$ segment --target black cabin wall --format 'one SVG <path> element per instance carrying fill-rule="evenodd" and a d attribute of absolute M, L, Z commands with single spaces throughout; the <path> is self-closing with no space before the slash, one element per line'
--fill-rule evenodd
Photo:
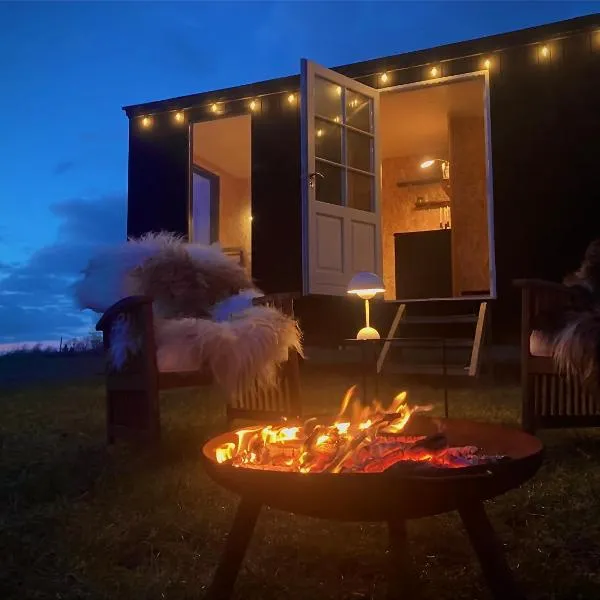
<path fill-rule="evenodd" d="M 139 119 L 131 119 L 129 131 L 128 194 L 127 232 L 129 237 L 141 235 L 148 232 L 164 230 L 188 235 L 188 181 L 189 177 L 188 156 L 188 128 L 184 125 L 174 125 L 168 115 L 158 115 L 153 120 L 152 126 L 146 129 L 142 127 Z"/>
<path fill-rule="evenodd" d="M 519 294 L 512 284 L 513 278 L 534 277 L 557 280 L 578 266 L 588 241 L 600 235 L 594 210 L 600 198 L 595 149 L 600 138 L 600 85 L 600 42 L 586 32 L 559 40 L 552 50 L 552 58 L 544 64 L 537 60 L 538 43 L 563 31 L 571 25 L 555 24 L 547 28 L 507 34 L 501 43 L 494 37 L 342 67 L 338 71 L 377 87 L 377 72 L 420 64 L 399 74 L 397 83 L 409 83 L 427 77 L 427 61 L 440 64 L 444 76 L 479 70 L 482 56 L 491 55 L 494 63 L 490 73 L 490 90 L 496 270 L 498 300 L 492 302 L 492 337 L 498 343 L 517 342 L 520 318 Z M 302 291 L 302 259 L 299 112 L 288 105 L 286 93 L 268 97 L 267 110 L 252 116 L 252 148 L 253 272 L 257 285 L 267 292 Z M 138 235 L 150 230 L 167 229 L 187 233 L 188 174 L 188 129 L 174 126 L 168 114 L 157 116 L 151 130 L 140 129 L 138 118 L 130 120 L 128 235 Z M 337 341 L 354 335 L 364 319 L 362 303 L 351 298 L 310 297 L 297 300 L 297 311 L 307 342 Z M 374 302 L 372 310 L 373 323 L 384 335 L 395 311 L 395 305 Z M 297 91 L 298 78 L 259 83 L 244 96 L 275 90 Z M 205 104 L 189 111 L 191 120 L 207 119 L 207 102 L 228 100 L 208 94 L 197 99 Z M 236 110 L 247 110 L 246 100 Z M 440 63 L 445 58 L 457 59 L 448 63 Z M 591 27 L 591 16 L 584 27 Z"/>
<path fill-rule="evenodd" d="M 265 109 L 261 115 L 252 116 L 252 276 L 257 286 L 266 293 L 302 291 L 302 242 L 300 132 L 300 119 L 297 105 L 290 105 L 286 95 L 279 94 L 268 99 Z"/>
<path fill-rule="evenodd" d="M 539 278 L 559 281 L 578 266 L 588 243 L 600 234 L 597 218 L 593 217 L 600 198 L 595 149 L 600 138 L 600 118 L 597 113 L 600 102 L 600 56 L 590 51 L 589 36 L 579 36 L 563 40 L 559 50 L 547 64 L 532 64 L 531 49 L 515 49 L 505 56 L 507 74 L 491 75 L 491 114 L 496 266 L 498 299 L 493 308 L 493 335 L 496 342 L 517 341 L 520 322 L 520 295 L 511 282 L 516 278 Z"/>

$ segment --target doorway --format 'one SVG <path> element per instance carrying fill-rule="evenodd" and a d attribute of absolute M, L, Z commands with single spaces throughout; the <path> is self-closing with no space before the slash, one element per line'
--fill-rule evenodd
<path fill-rule="evenodd" d="M 486 81 L 484 73 L 445 79 L 439 82 L 404 86 L 380 93 L 380 140 L 382 179 L 381 196 L 383 263 L 383 275 L 388 299 L 406 300 L 475 297 L 491 297 L 494 292 L 493 237 L 488 156 Z"/>
<path fill-rule="evenodd" d="M 204 244 L 218 243 L 228 253 L 240 255 L 242 264 L 251 270 L 251 240 L 252 230 L 251 193 L 251 115 L 240 115 L 192 123 L 191 128 L 189 222 L 189 236 L 191 241 Z"/>
<path fill-rule="evenodd" d="M 352 275 L 361 269 L 377 272 L 384 278 L 387 300 L 423 300 L 496 297 L 495 279 L 491 156 L 489 117 L 489 84 L 487 72 L 478 72 L 378 90 L 311 62 L 302 60 L 301 88 L 304 294 L 344 295 Z"/>

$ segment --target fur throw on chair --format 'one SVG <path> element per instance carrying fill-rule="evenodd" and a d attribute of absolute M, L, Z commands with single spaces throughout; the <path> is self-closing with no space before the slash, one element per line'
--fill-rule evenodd
<path fill-rule="evenodd" d="M 141 295 L 153 298 L 153 307 L 158 368 L 163 371 L 209 370 L 215 381 L 230 394 L 254 383 L 263 386 L 275 384 L 278 366 L 286 360 L 289 348 L 301 352 L 301 336 L 296 320 L 273 308 L 253 305 L 253 299 L 263 295 L 253 284 L 245 269 L 230 257 L 224 254 L 217 245 L 205 246 L 186 242 L 179 236 L 164 232 L 140 237 L 102 251 L 90 261 L 82 279 L 76 283 L 74 291 L 79 306 L 101 313 L 126 296 Z M 129 353 L 135 352 L 135 337 L 127 324 L 121 320 L 116 323 L 111 335 L 109 358 L 114 368 L 122 368 Z"/>
<path fill-rule="evenodd" d="M 579 269 L 564 279 L 563 283 L 571 288 L 572 294 L 567 306 L 544 311 L 539 315 L 532 334 L 531 344 L 539 349 L 535 354 L 544 354 L 552 356 L 559 372 L 577 379 L 593 394 L 600 392 L 600 238 L 590 243 L 585 253 L 583 261 Z"/>

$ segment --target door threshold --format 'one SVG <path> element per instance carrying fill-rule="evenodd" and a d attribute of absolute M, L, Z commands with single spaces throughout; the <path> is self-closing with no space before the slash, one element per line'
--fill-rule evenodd
<path fill-rule="evenodd" d="M 394 299 L 390 300 L 384 299 L 383 301 L 387 303 L 400 304 L 411 304 L 431 302 L 444 302 L 477 301 L 487 301 L 496 300 L 495 296 L 487 295 L 475 295 L 471 296 L 451 297 L 428 298 L 406 299 Z"/>

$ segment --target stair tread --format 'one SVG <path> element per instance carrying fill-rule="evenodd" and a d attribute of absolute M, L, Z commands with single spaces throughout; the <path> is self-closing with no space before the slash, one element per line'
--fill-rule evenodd
<path fill-rule="evenodd" d="M 463 314 L 461 315 L 443 315 L 407 316 L 400 320 L 400 326 L 403 324 L 440 324 L 463 323 L 476 323 L 478 319 L 478 316 L 474 314 Z"/>
<path fill-rule="evenodd" d="M 391 343 L 392 347 L 406 347 L 419 349 L 420 348 L 439 348 L 443 345 L 449 348 L 471 348 L 474 343 L 474 338 L 430 338 L 424 337 L 422 338 L 414 336 L 415 337 L 404 337 L 394 338 Z"/>
<path fill-rule="evenodd" d="M 443 365 L 439 364 L 412 364 L 408 363 L 398 364 L 390 363 L 384 370 L 389 373 L 408 374 L 439 375 L 444 375 Z M 446 375 L 453 376 L 467 376 L 469 373 L 469 366 L 446 365 Z"/>

